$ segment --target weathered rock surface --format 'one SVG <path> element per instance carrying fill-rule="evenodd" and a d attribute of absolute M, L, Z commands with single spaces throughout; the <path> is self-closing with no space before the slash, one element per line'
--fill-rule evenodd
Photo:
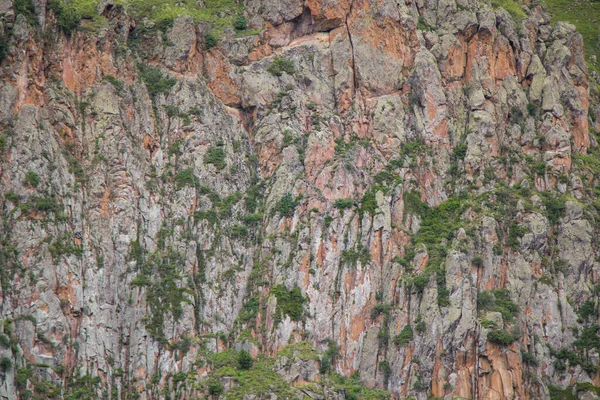
<path fill-rule="evenodd" d="M 0 325 L 0 354 L 3 376 L 0 397 L 11 399 L 71 393 L 84 385 L 98 398 L 192 398 L 207 393 L 205 382 L 220 377 L 228 396 L 249 399 L 271 397 L 351 398 L 356 393 L 331 384 L 330 371 L 349 377 L 358 372 L 364 385 L 389 391 L 396 398 L 538 399 L 563 389 L 594 399 L 594 390 L 577 384 L 600 385 L 598 339 L 600 279 L 596 189 L 600 183 L 596 139 L 590 133 L 590 98 L 581 37 L 569 23 L 550 24 L 544 11 L 532 5 L 521 22 L 504 10 L 473 1 L 311 0 L 248 0 L 244 12 L 249 25 L 263 30 L 250 36 L 228 34 L 207 51 L 207 26 L 183 15 L 162 29 L 135 21 L 123 8 L 102 4 L 103 27 L 61 33 L 45 1 L 35 1 L 35 22 L 15 12 L 11 2 L 0 1 L 2 24 L 14 24 L 0 72 L 0 192 L 2 196 Z M 275 361 L 257 363 L 262 378 L 294 386 L 290 393 L 273 383 L 263 393 L 231 371 L 236 368 L 214 355 L 243 350 Z"/>

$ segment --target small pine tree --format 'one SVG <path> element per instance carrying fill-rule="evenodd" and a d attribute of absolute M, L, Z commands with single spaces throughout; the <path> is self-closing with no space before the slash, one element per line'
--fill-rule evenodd
<path fill-rule="evenodd" d="M 252 367 L 253 361 L 253 359 L 251 355 L 245 350 L 241 350 L 238 354 L 237 362 L 238 364 L 238 368 L 241 370 L 248 370 Z"/>

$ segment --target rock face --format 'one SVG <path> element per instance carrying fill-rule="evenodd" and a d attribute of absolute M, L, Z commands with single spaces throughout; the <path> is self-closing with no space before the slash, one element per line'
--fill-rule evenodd
<path fill-rule="evenodd" d="M 212 48 L 211 25 L 183 15 L 166 24 L 154 24 L 109 1 L 97 6 L 100 14 L 70 33 L 59 29 L 60 12 L 38 0 L 28 15 L 9 1 L 0 1 L 6 50 L 0 71 L 0 185 L 2 221 L 0 232 L 0 342 L 1 398 L 193 398 L 206 395 L 253 399 L 258 397 L 365 398 L 371 395 L 405 398 L 537 399 L 568 395 L 598 399 L 600 279 L 597 188 L 600 183 L 595 108 L 580 36 L 569 23 L 549 24 L 549 17 L 537 5 L 515 14 L 477 1 L 309 0 L 246 0 L 243 15 L 253 31 L 225 30 Z M 256 361 L 248 373 L 232 359 L 244 348 Z M 254 372 L 267 382 L 264 386 L 251 380 Z M 206 11 L 215 2 L 205 1 L 196 6 Z"/>

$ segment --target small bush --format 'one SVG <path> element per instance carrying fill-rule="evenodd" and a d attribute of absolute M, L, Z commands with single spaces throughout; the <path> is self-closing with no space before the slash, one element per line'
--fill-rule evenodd
<path fill-rule="evenodd" d="M 177 80 L 164 75 L 164 74 L 160 69 L 153 67 L 140 64 L 139 63 L 138 68 L 141 77 L 147 88 L 150 95 L 153 99 L 160 94 L 164 94 L 168 92 L 177 82 Z"/>
<path fill-rule="evenodd" d="M 28 171 L 23 182 L 26 185 L 37 188 L 38 187 L 40 182 L 40 178 L 38 174 L 33 171 Z"/>
<path fill-rule="evenodd" d="M 472 264 L 476 267 L 479 268 L 483 267 L 483 259 L 481 255 L 475 255 L 472 260 Z"/>
<path fill-rule="evenodd" d="M 298 204 L 298 199 L 294 199 L 294 197 L 289 193 L 288 193 L 282 197 L 279 202 L 277 206 L 277 210 L 281 215 L 285 217 L 292 217 Z"/>
<path fill-rule="evenodd" d="M 25 16 L 31 23 L 35 21 L 35 9 L 32 0 L 16 0 L 13 2 L 15 10 L 15 14 L 17 15 L 21 14 Z"/>
<path fill-rule="evenodd" d="M 216 36 L 214 34 L 210 33 L 209 33 L 204 36 L 205 45 L 205 49 L 208 50 L 209 50 L 217 45 L 218 41 Z"/>
<path fill-rule="evenodd" d="M 238 354 L 237 361 L 238 368 L 241 370 L 248 370 L 252 367 L 253 363 L 253 359 L 251 355 L 245 350 L 241 350 Z"/>
<path fill-rule="evenodd" d="M 300 288 L 296 287 L 288 291 L 285 286 L 280 284 L 272 289 L 272 292 L 277 299 L 277 303 L 275 320 L 279 322 L 284 315 L 288 315 L 292 320 L 297 321 L 301 320 L 303 315 L 303 305 L 306 300 L 301 293 Z"/>
<path fill-rule="evenodd" d="M 186 186 L 190 186 L 194 187 L 198 185 L 198 180 L 191 168 L 187 169 L 179 172 L 174 178 L 178 188 L 182 188 Z"/>
<path fill-rule="evenodd" d="M 226 159 L 226 154 L 222 146 L 213 146 L 209 148 L 204 157 L 204 164 L 210 164 L 214 165 L 218 172 L 222 170 L 227 166 Z"/>
<path fill-rule="evenodd" d="M 12 368 L 12 360 L 8 357 L 5 356 L 0 359 L 0 371 L 3 373 L 5 373 Z"/>
<path fill-rule="evenodd" d="M 519 338 L 514 336 L 510 333 L 503 330 L 493 330 L 488 333 L 488 340 L 493 343 L 501 345 L 509 345 Z"/>
<path fill-rule="evenodd" d="M 60 0 L 51 0 L 48 4 L 49 9 L 53 11 L 56 17 L 57 21 L 57 25 L 61 31 L 68 35 L 70 35 L 78 26 L 81 19 L 81 15 L 77 11 L 71 4 L 67 4 Z"/>
<path fill-rule="evenodd" d="M 336 208 L 341 210 L 348 209 L 352 208 L 354 205 L 354 201 L 351 199 L 339 199 L 335 201 L 334 206 Z"/>
<path fill-rule="evenodd" d="M 539 361 L 530 353 L 526 352 L 522 352 L 522 357 L 523 363 L 527 364 L 531 366 L 537 366 L 539 365 Z"/>
<path fill-rule="evenodd" d="M 214 379 L 210 379 L 207 383 L 207 387 L 209 395 L 214 396 L 218 396 L 223 393 L 224 389 L 223 385 L 220 380 L 216 379 L 218 378 L 212 378 Z"/>
<path fill-rule="evenodd" d="M 233 24 L 234 29 L 238 31 L 242 31 L 247 29 L 247 22 L 246 18 L 242 15 L 238 15 L 234 21 Z"/>
<path fill-rule="evenodd" d="M 284 72 L 292 76 L 295 72 L 295 68 L 294 65 L 291 61 L 284 59 L 280 57 L 276 57 L 271 64 L 266 70 L 275 76 L 282 76 Z"/>
<path fill-rule="evenodd" d="M 406 325 L 405 325 L 403 329 L 394 339 L 394 343 L 396 346 L 401 347 L 406 345 L 411 341 L 412 341 L 414 337 L 413 335 L 413 331 L 410 325 L 408 324 Z"/>
<path fill-rule="evenodd" d="M 106 75 L 105 77 L 104 75 L 104 80 L 108 82 L 112 85 L 113 85 L 117 92 L 121 92 L 123 88 L 123 83 L 117 78 L 111 75 Z"/>

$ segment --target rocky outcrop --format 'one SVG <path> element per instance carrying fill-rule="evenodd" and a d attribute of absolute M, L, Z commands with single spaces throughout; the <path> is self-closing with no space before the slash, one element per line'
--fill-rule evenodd
<path fill-rule="evenodd" d="M 591 129 L 589 81 L 581 37 L 569 23 L 552 24 L 540 6 L 523 7 L 522 14 L 471 1 L 444 2 L 251 0 L 241 8 L 214 9 L 212 15 L 224 20 L 239 12 L 249 28 L 218 30 L 192 12 L 158 24 L 123 5 L 102 2 L 97 16 L 80 21 L 79 30 L 64 32 L 58 11 L 37 0 L 30 15 L 10 2 L 0 2 L 8 46 L 1 66 L 0 109 L 0 191 L 2 195 L 0 337 L 1 397 L 10 398 L 80 396 L 123 398 L 190 398 L 205 395 L 253 398 L 258 397 L 365 398 L 369 396 L 436 398 L 516 399 L 548 398 L 563 390 L 594 398 L 599 381 L 597 223 L 598 147 Z M 251 368 L 237 358 L 242 349 L 255 358 Z M 210 12 L 211 1 L 196 6 Z"/>

